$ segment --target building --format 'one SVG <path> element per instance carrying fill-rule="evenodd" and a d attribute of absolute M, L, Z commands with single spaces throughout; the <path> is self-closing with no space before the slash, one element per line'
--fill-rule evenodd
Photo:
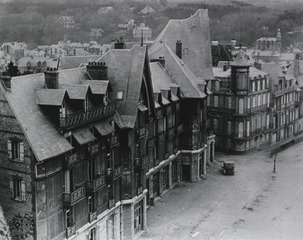
<path fill-rule="evenodd" d="M 254 67 L 248 62 L 243 51 L 238 53 L 237 57 L 233 62 L 229 62 L 220 68 L 214 68 L 214 74 L 218 81 L 212 82 L 211 88 L 213 95 L 208 98 L 208 111 L 211 124 L 213 130 L 216 135 L 216 149 L 226 152 L 243 153 L 268 146 L 277 142 L 289 139 L 302 132 L 301 115 L 300 111 L 301 105 L 301 90 L 294 76 L 282 72 L 281 65 L 274 63 L 256 63 Z"/>
<path fill-rule="evenodd" d="M 6 42 L 8 43 L 3 43 L 1 47 L 1 50 L 13 57 L 15 61 L 16 61 L 25 56 L 25 50 L 29 49 L 28 48 L 27 44 L 26 44 L 23 42 Z"/>
<path fill-rule="evenodd" d="M 57 61 L 53 60 L 48 57 L 32 56 L 28 57 L 23 57 L 19 59 L 17 63 L 19 70 L 20 74 L 29 73 L 37 73 L 45 71 L 47 68 L 48 67 L 56 67 L 57 65 Z"/>
<path fill-rule="evenodd" d="M 104 30 L 101 28 L 92 28 L 90 32 L 90 41 L 96 41 L 100 40 L 104 33 Z"/>
<path fill-rule="evenodd" d="M 206 164 L 214 160 L 214 136 L 207 133 L 208 124 L 206 110 L 207 96 L 212 93 L 206 88 L 206 82 L 214 79 L 211 67 L 208 20 L 207 10 L 200 10 L 189 19 L 170 22 L 149 50 L 144 46 L 137 45 L 127 50 L 123 41 L 115 43 L 115 49 L 111 49 L 97 60 L 79 68 L 63 70 L 49 69 L 43 73 L 12 78 L 3 78 L 0 86 L 1 100 L 0 131 L 2 138 L 0 144 L 0 171 L 1 181 L 0 202 L 10 226 L 11 232 L 15 239 L 54 239 L 133 239 L 147 226 L 146 215 L 147 206 L 154 204 L 158 196 L 172 188 L 174 184 L 182 180 L 196 182 L 206 174 Z M 186 28 L 190 22 L 196 23 L 197 32 Z M 180 31 L 178 35 L 172 34 L 172 29 Z M 162 38 L 167 38 L 167 44 L 163 42 Z"/>
<path fill-rule="evenodd" d="M 267 73 L 254 67 L 249 64 L 243 51 L 240 51 L 234 61 L 222 68 L 214 68 L 214 74 L 218 81 L 213 81 L 211 87 L 213 94 L 208 100 L 208 112 L 212 128 L 216 136 L 216 149 L 223 151 L 228 151 L 242 153 L 268 145 L 269 143 L 271 129 L 270 124 L 270 98 L 271 98 L 269 77 Z"/>
<path fill-rule="evenodd" d="M 76 27 L 76 21 L 75 21 L 73 16 L 61 16 L 58 20 L 61 25 L 66 29 L 75 29 Z"/>
<path fill-rule="evenodd" d="M 152 6 L 147 5 L 138 13 L 141 15 L 147 16 L 153 14 L 157 12 L 151 7 Z"/>
<path fill-rule="evenodd" d="M 140 25 L 134 28 L 133 31 L 133 38 L 138 39 L 142 38 L 146 41 L 151 38 L 152 38 L 152 29 L 151 29 L 143 23 L 140 23 Z"/>

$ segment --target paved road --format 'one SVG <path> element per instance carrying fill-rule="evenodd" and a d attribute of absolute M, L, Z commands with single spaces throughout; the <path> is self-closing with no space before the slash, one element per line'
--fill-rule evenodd
<path fill-rule="evenodd" d="M 148 209 L 148 229 L 138 238 L 151 240 L 196 239 L 223 239 L 267 239 L 283 239 L 288 240 L 303 239 L 303 186 L 303 143 L 300 143 L 278 154 L 277 159 L 277 172 L 273 174 L 273 159 L 269 159 L 267 151 L 258 152 L 243 156 L 231 156 L 217 155 L 216 161 L 231 159 L 236 162 L 236 172 L 234 176 L 223 176 L 219 170 L 221 165 L 213 164 L 208 170 L 208 175 L 197 183 L 181 183 L 173 190 L 169 192 L 156 202 L 156 206 Z"/>

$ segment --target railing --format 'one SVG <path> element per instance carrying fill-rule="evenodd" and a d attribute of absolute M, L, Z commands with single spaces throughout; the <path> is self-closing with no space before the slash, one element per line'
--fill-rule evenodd
<path fill-rule="evenodd" d="M 143 157 L 140 159 L 141 158 L 136 158 L 135 160 L 135 164 L 136 168 L 143 169 L 148 165 L 149 161 L 149 156 L 145 156 Z"/>
<path fill-rule="evenodd" d="M 80 161 L 80 157 L 78 153 L 79 152 L 75 152 L 75 153 L 66 154 L 65 157 L 65 164 L 68 168 L 69 167 L 73 165 L 79 161 Z"/>
<path fill-rule="evenodd" d="M 143 187 L 141 186 L 137 188 L 137 194 L 138 196 L 142 194 L 143 192 Z"/>
<path fill-rule="evenodd" d="M 91 212 L 89 214 L 89 221 L 90 223 L 97 219 L 97 212 L 95 211 Z"/>
<path fill-rule="evenodd" d="M 146 128 L 144 127 L 140 127 L 142 128 L 137 129 L 137 137 L 140 138 L 144 137 L 146 134 Z"/>
<path fill-rule="evenodd" d="M 264 104 L 262 105 L 248 109 L 247 108 L 247 113 L 253 113 L 258 111 L 265 110 L 267 108 L 267 104 Z"/>
<path fill-rule="evenodd" d="M 93 143 L 95 144 L 91 144 L 89 147 L 89 152 L 91 155 L 95 154 L 99 152 L 99 143 Z"/>
<path fill-rule="evenodd" d="M 231 114 L 235 112 L 235 109 L 226 108 L 224 107 L 220 107 L 208 106 L 207 110 L 212 111 L 227 113 Z"/>
<path fill-rule="evenodd" d="M 66 229 L 66 237 L 67 239 L 76 234 L 76 227 L 77 226 L 73 225 L 67 228 Z"/>
<path fill-rule="evenodd" d="M 103 173 L 101 174 L 97 177 L 97 178 L 93 180 L 87 181 L 86 186 L 88 192 L 94 192 L 100 188 L 104 186 L 105 186 L 106 183 L 105 178 L 105 174 Z"/>
<path fill-rule="evenodd" d="M 83 187 L 81 187 L 79 188 L 73 192 L 71 193 L 63 193 L 63 204 L 71 206 L 72 205 L 73 205 L 84 198 L 85 196 L 85 188 Z"/>
<path fill-rule="evenodd" d="M 111 209 L 114 207 L 115 207 L 115 199 L 113 198 L 114 199 L 109 199 L 108 202 L 108 208 Z"/>
<path fill-rule="evenodd" d="M 109 105 L 91 109 L 85 112 L 85 111 L 69 114 L 65 117 L 60 117 L 60 126 L 58 126 L 62 129 L 66 129 L 74 127 L 91 122 L 100 119 L 110 116 L 114 115 L 115 109 L 115 105 L 113 104 L 109 104 Z"/>

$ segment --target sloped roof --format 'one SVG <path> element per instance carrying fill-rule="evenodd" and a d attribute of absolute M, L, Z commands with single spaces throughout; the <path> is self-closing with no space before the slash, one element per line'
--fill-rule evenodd
<path fill-rule="evenodd" d="M 166 44 L 158 42 L 158 43 L 153 45 L 150 49 L 150 59 L 157 59 L 164 56 L 165 58 L 165 66 L 171 78 L 180 88 L 185 98 L 203 98 L 207 96 L 203 93 L 198 85 L 201 84 L 205 84 L 204 80 L 196 77 L 195 75 L 185 63 L 180 59 L 176 55 Z M 153 66 L 153 64 L 150 65 Z"/>
<path fill-rule="evenodd" d="M 36 99 L 36 103 L 40 105 L 60 106 L 61 106 L 66 92 L 64 89 L 37 89 L 35 93 Z"/>
<path fill-rule="evenodd" d="M 60 62 L 59 64 L 61 69 L 70 69 L 79 67 L 82 63 L 85 63 L 97 61 L 101 56 L 99 55 L 90 55 L 88 56 L 64 56 L 60 58 Z"/>
<path fill-rule="evenodd" d="M 268 75 L 268 73 L 264 71 L 260 70 L 253 66 L 252 65 L 249 69 L 249 77 L 252 78 L 262 76 L 262 77 Z"/>
<path fill-rule="evenodd" d="M 247 67 L 251 65 L 248 61 L 245 55 L 244 51 L 239 51 L 239 52 L 233 62 L 230 63 L 231 66 L 243 67 Z"/>
<path fill-rule="evenodd" d="M 157 38 L 154 43 L 162 42 L 166 44 L 171 50 L 171 51 L 175 52 L 177 39 L 182 41 L 183 53 L 182 60 L 191 70 L 196 76 L 205 80 L 209 80 L 214 79 L 212 71 L 212 64 L 211 45 L 209 28 L 209 24 L 208 9 L 204 10 L 200 9 L 192 16 L 186 19 L 180 20 L 170 20 L 167 25 Z"/>
<path fill-rule="evenodd" d="M 102 94 L 104 95 L 107 91 L 109 85 L 109 81 L 103 80 L 83 80 L 80 82 L 84 85 L 88 85 L 90 88 L 93 94 Z"/>
<path fill-rule="evenodd" d="M 230 77 L 231 73 L 231 69 L 230 68 L 225 71 L 224 72 L 223 67 L 214 67 L 213 70 L 214 76 L 217 78 L 226 78 Z"/>
<path fill-rule="evenodd" d="M 111 87 L 116 91 L 124 91 L 124 95 L 123 99 L 116 102 L 117 110 L 121 116 L 121 118 L 124 122 L 126 127 L 134 127 L 136 120 L 141 89 L 143 74 L 143 70 L 145 61 L 146 53 L 146 47 L 142 47 L 137 45 L 130 49 L 110 49 L 104 56 L 99 59 L 99 61 L 105 62 L 108 67 L 108 76 Z M 114 101 L 116 97 L 115 91 L 110 96 Z"/>
<path fill-rule="evenodd" d="M 279 64 L 271 63 L 263 63 L 265 64 L 261 64 L 261 70 L 269 74 L 269 75 L 271 79 L 273 84 L 279 83 L 278 82 L 281 77 L 284 77 L 284 75 L 281 68 Z"/>
<path fill-rule="evenodd" d="M 71 86 L 67 86 L 67 91 L 70 98 L 70 99 L 81 100 L 85 100 L 86 96 L 87 96 L 88 86 L 86 85 L 69 85 Z"/>

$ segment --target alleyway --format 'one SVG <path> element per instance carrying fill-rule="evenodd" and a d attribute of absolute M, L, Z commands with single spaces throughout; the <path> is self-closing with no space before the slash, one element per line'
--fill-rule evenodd
<path fill-rule="evenodd" d="M 236 164 L 236 172 L 234 176 L 223 176 L 219 170 L 221 166 L 214 163 L 208 170 L 206 178 L 201 180 L 197 183 L 181 183 L 173 190 L 169 192 L 156 202 L 156 206 L 148 209 L 148 229 L 138 238 L 151 240 L 196 239 L 210 240 L 215 239 L 293 239 L 302 239 L 303 233 L 303 209 L 302 205 L 303 193 L 302 183 L 303 179 L 303 143 L 299 143 L 282 152 L 277 155 L 277 169 L 274 175 L 273 170 L 273 160 L 268 157 L 268 152 L 263 151 L 243 156 L 229 156 L 217 155 L 215 160 L 220 161 L 224 159 L 234 160 Z"/>

